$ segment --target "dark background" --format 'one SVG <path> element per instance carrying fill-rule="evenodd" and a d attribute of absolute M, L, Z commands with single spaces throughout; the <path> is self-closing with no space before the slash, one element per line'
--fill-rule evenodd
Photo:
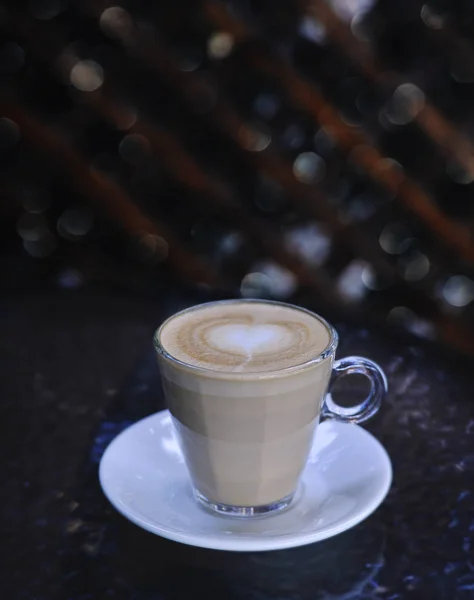
<path fill-rule="evenodd" d="M 181 598 L 214 584 L 215 597 L 279 597 L 312 598 L 327 573 L 327 590 L 344 598 L 470 598 L 474 587 L 470 533 L 474 516 L 468 488 L 473 477 L 471 389 L 472 385 L 474 270 L 474 112 L 474 8 L 471 2 L 379 0 L 139 1 L 116 4 L 102 1 L 35 0 L 0 3 L 0 338 L 2 510 L 0 589 L 3 599 Z M 334 322 L 342 335 L 342 353 L 362 353 L 380 362 L 389 375 L 392 393 L 373 430 L 392 454 L 397 480 L 386 504 L 367 527 L 315 549 L 280 555 L 265 572 L 272 559 L 248 557 L 241 563 L 142 538 L 133 528 L 117 542 L 116 523 L 96 484 L 97 460 L 110 438 L 131 421 L 157 409 L 159 389 L 151 346 L 152 332 L 166 315 L 198 301 L 241 296 L 278 299 L 308 306 Z M 340 566 L 340 544 L 350 552 L 342 574 L 328 570 L 324 555 Z M 264 577 L 292 571 L 294 578 L 275 588 Z M 191 559 L 207 565 L 203 571 L 189 569 Z M 165 579 L 154 577 L 158 555 Z M 238 584 L 248 565 L 251 584 Z M 217 560 L 213 577 L 206 568 Z"/>
<path fill-rule="evenodd" d="M 113 3 L 58 0 L 33 0 L 2 4 L 0 59 L 1 84 L 0 161 L 2 288 L 6 291 L 110 289 L 146 297 L 163 288 L 201 289 L 220 297 L 264 296 L 306 304 L 327 314 L 403 329 L 472 355 L 472 320 L 474 241 L 472 236 L 474 163 L 473 136 L 474 63 L 473 14 L 469 2 L 322 1 L 154 2 Z"/>

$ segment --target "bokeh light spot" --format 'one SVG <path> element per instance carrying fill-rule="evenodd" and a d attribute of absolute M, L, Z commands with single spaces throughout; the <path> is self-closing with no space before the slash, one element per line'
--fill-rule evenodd
<path fill-rule="evenodd" d="M 188 41 L 185 43 L 181 43 L 173 48 L 173 53 L 177 63 L 177 67 L 183 72 L 192 72 L 197 70 L 203 62 L 204 58 L 203 52 L 200 46 Z"/>
<path fill-rule="evenodd" d="M 414 241 L 408 229 L 402 223 L 393 223 L 386 226 L 383 230 L 379 238 L 380 245 L 384 251 L 390 254 L 400 254 L 409 248 Z"/>
<path fill-rule="evenodd" d="M 242 297 L 258 298 L 270 296 L 271 281 L 268 277 L 261 273 L 255 272 L 251 272 L 244 276 L 241 283 L 240 289 Z"/>
<path fill-rule="evenodd" d="M 331 249 L 331 238 L 324 228 L 316 223 L 308 223 L 294 226 L 288 229 L 285 233 L 285 243 L 289 250 L 302 258 L 308 265 L 315 266 L 320 266 L 325 262 Z"/>
<path fill-rule="evenodd" d="M 316 44 L 320 45 L 324 44 L 326 37 L 326 30 L 324 26 L 320 21 L 316 19 L 311 16 L 305 16 L 301 21 L 298 30 L 299 35 L 304 38 Z"/>
<path fill-rule="evenodd" d="M 104 78 L 103 68 L 96 62 L 92 60 L 81 60 L 72 67 L 70 74 L 70 83 L 79 90 L 85 92 L 90 92 L 99 88 L 103 84 Z"/>
<path fill-rule="evenodd" d="M 422 90 L 412 83 L 406 83 L 399 86 L 395 91 L 385 110 L 385 114 L 390 123 L 397 125 L 403 125 L 407 124 L 413 120 L 425 106 L 425 95 Z"/>
<path fill-rule="evenodd" d="M 366 264 L 368 265 L 363 269 L 361 276 L 362 281 L 367 288 L 372 291 L 379 291 L 384 289 L 387 287 L 387 283 L 381 278 L 370 264 Z"/>
<path fill-rule="evenodd" d="M 358 13 L 352 18 L 350 26 L 352 32 L 355 37 L 361 41 L 365 42 L 369 42 L 371 38 L 370 34 L 370 30 L 366 23 L 366 13 Z"/>
<path fill-rule="evenodd" d="M 340 18 L 349 23 L 355 16 L 367 13 L 373 6 L 375 4 L 375 0 L 330 0 L 330 4 L 332 8 Z"/>
<path fill-rule="evenodd" d="M 144 233 L 138 237 L 136 252 L 138 258 L 144 262 L 163 262 L 167 258 L 169 251 L 169 246 L 166 240 L 162 237 L 158 235 L 149 233 Z"/>
<path fill-rule="evenodd" d="M 80 288 L 84 282 L 84 276 L 79 270 L 75 268 L 70 267 L 66 268 L 60 272 L 57 278 L 57 282 L 59 286 L 64 289 L 69 289 L 71 290 Z"/>
<path fill-rule="evenodd" d="M 119 153 L 123 160 L 133 165 L 137 165 L 145 161 L 150 153 L 151 149 L 149 142 L 145 137 L 139 134 L 129 134 L 123 138 L 119 145 Z"/>
<path fill-rule="evenodd" d="M 128 108 L 123 110 L 122 114 L 115 120 L 115 124 L 118 129 L 123 131 L 127 130 L 133 126 L 137 122 L 138 116 L 138 111 L 133 108 Z"/>
<path fill-rule="evenodd" d="M 92 211 L 86 207 L 78 207 L 64 211 L 58 220 L 57 228 L 60 235 L 69 239 L 75 239 L 89 233 L 93 226 L 94 218 Z"/>
<path fill-rule="evenodd" d="M 365 261 L 359 260 L 352 260 L 340 274 L 337 283 L 337 288 L 341 296 L 345 301 L 353 303 L 362 300 L 367 293 L 367 287 L 364 282 L 363 276 L 364 272 L 368 265 Z"/>
<path fill-rule="evenodd" d="M 236 254 L 243 245 L 244 239 L 241 233 L 234 231 L 222 236 L 222 237 L 218 244 L 219 250 L 219 254 L 230 256 Z"/>
<path fill-rule="evenodd" d="M 345 219 L 351 222 L 361 222 L 371 217 L 376 212 L 376 203 L 373 195 L 369 193 L 361 193 L 351 198 L 344 214 Z"/>
<path fill-rule="evenodd" d="M 259 152 L 265 150 L 271 142 L 271 135 L 266 129 L 258 125 L 243 125 L 239 131 L 239 138 L 243 146 L 248 150 L 254 152 Z"/>
<path fill-rule="evenodd" d="M 454 275 L 447 279 L 442 291 L 442 295 L 445 301 L 449 304 L 456 307 L 461 307 L 466 306 L 474 300 L 474 281 L 463 275 Z"/>
<path fill-rule="evenodd" d="M 23 244 L 24 248 L 32 257 L 39 258 L 44 258 L 52 254 L 56 247 L 56 237 L 50 232 L 48 231 L 43 235 L 39 239 L 35 241 L 29 240 L 23 240 Z"/>
<path fill-rule="evenodd" d="M 304 143 L 306 139 L 306 135 L 304 129 L 300 125 L 296 124 L 290 124 L 284 131 L 281 137 L 283 144 L 288 148 L 295 150 L 301 147 Z"/>
<path fill-rule="evenodd" d="M 114 7 L 110 7 L 104 10 L 100 17 L 99 23 L 102 30 L 108 37 L 122 39 L 126 38 L 131 32 L 133 28 L 133 22 L 128 12 L 120 7 L 116 6 Z"/>
<path fill-rule="evenodd" d="M 290 271 L 276 263 L 269 261 L 263 261 L 253 265 L 252 272 L 248 273 L 243 279 L 241 285 L 241 294 L 245 297 L 264 297 L 287 298 L 296 290 L 297 282 L 296 276 Z"/>
<path fill-rule="evenodd" d="M 24 241 L 36 242 L 42 238 L 48 231 L 48 223 L 46 219 L 43 215 L 36 214 L 24 213 L 18 220 L 16 227 L 17 232 Z"/>
<path fill-rule="evenodd" d="M 432 29 L 437 30 L 442 29 L 444 25 L 444 19 L 442 15 L 438 13 L 428 4 L 424 4 L 421 9 L 420 15 L 422 20 L 426 26 Z"/>
<path fill-rule="evenodd" d="M 400 163 L 394 159 L 389 157 L 385 157 L 377 161 L 373 169 L 374 176 L 378 179 L 382 179 L 390 183 L 390 193 L 387 194 L 387 199 L 393 199 L 397 189 L 403 182 L 405 178 L 404 169 Z M 387 188 L 386 193 L 389 192 Z"/>
<path fill-rule="evenodd" d="M 313 184 L 318 182 L 324 177 L 326 168 L 324 160 L 314 152 L 304 152 L 299 155 L 294 162 L 293 167 L 293 171 L 296 178 L 301 182 L 307 184 Z"/>
<path fill-rule="evenodd" d="M 328 155 L 336 146 L 336 142 L 332 134 L 330 129 L 326 128 L 322 128 L 315 134 L 314 141 L 315 147 L 318 152 L 323 155 Z"/>
<path fill-rule="evenodd" d="M 226 32 L 217 32 L 212 34 L 208 41 L 207 48 L 209 57 L 213 59 L 223 59 L 227 57 L 231 52 L 233 48 L 234 44 L 234 38 L 230 33 Z"/>
<path fill-rule="evenodd" d="M 281 103 L 279 99 L 276 95 L 268 93 L 262 93 L 257 96 L 254 102 L 254 109 L 259 116 L 264 119 L 269 120 L 275 117 L 279 110 L 281 105 Z"/>
<path fill-rule="evenodd" d="M 467 185 L 471 184 L 474 180 L 474 169 L 469 171 L 465 167 L 460 165 L 457 161 L 453 160 L 448 163 L 446 167 L 446 171 L 448 175 L 455 183 L 463 185 Z"/>
<path fill-rule="evenodd" d="M 424 278 L 428 273 L 430 269 L 430 262 L 427 256 L 417 250 L 411 250 L 399 258 L 399 265 L 402 271 L 403 276 L 406 281 L 415 282 Z"/>

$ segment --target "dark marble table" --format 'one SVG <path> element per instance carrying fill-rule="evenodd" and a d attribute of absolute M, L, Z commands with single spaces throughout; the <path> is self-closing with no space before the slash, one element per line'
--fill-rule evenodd
<path fill-rule="evenodd" d="M 7 599 L 130 599 L 145 600 L 198 598 L 295 600 L 406 599 L 460 600 L 474 598 L 474 369 L 472 363 L 411 339 L 393 339 L 387 332 L 336 324 L 342 339 L 338 356 L 357 353 L 377 360 L 387 372 L 391 394 L 378 415 L 367 426 L 389 450 L 394 466 L 394 484 L 385 502 L 370 518 L 352 530 L 314 545 L 279 552 L 235 554 L 188 547 L 145 533 L 116 513 L 102 496 L 97 477 L 98 462 L 109 441 L 126 426 L 164 406 L 155 361 L 150 345 L 151 333 L 164 316 L 188 303 L 179 298 L 148 300 L 85 292 L 68 295 L 45 294 L 27 298 L 7 298 L 1 302 L 0 321 L 2 338 L 3 428 L 0 445 L 3 459 L 1 501 L 3 520 L 0 571 L 0 597 Z"/>

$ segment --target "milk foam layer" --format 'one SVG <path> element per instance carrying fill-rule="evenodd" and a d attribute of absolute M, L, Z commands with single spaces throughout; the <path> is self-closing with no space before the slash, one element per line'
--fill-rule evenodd
<path fill-rule="evenodd" d="M 202 306 L 180 314 L 170 319 L 161 330 L 160 343 L 170 355 L 187 364 L 222 372 L 253 373 L 275 371 L 302 364 L 319 355 L 330 343 L 330 335 L 326 326 L 313 315 L 288 306 L 268 303 L 238 301 L 230 303 L 220 303 Z"/>

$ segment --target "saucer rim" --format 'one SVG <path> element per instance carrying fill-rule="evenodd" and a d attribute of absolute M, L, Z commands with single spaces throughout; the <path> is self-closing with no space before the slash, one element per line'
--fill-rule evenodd
<path fill-rule="evenodd" d="M 360 435 L 365 436 L 378 446 L 378 450 L 385 464 L 383 471 L 383 482 L 380 486 L 378 493 L 366 504 L 365 508 L 348 520 L 343 520 L 318 532 L 304 534 L 292 533 L 270 538 L 243 539 L 236 537 L 228 539 L 212 536 L 206 536 L 190 533 L 180 533 L 162 526 L 158 527 L 143 520 L 116 500 L 113 494 L 108 491 L 104 479 L 104 473 L 106 466 L 107 456 L 122 437 L 129 434 L 131 430 L 145 425 L 147 421 L 157 419 L 170 411 L 164 409 L 141 419 L 129 426 L 117 435 L 108 445 L 101 458 L 98 473 L 100 485 L 105 496 L 112 506 L 124 517 L 131 522 L 152 534 L 183 544 L 213 550 L 218 550 L 238 552 L 261 552 L 279 550 L 308 545 L 333 537 L 358 525 L 372 514 L 381 504 L 389 492 L 393 478 L 393 470 L 391 461 L 387 451 L 380 441 L 370 432 L 356 424 L 332 420 L 338 426 L 357 428 Z M 224 522 L 229 519 L 236 520 L 235 518 L 218 515 L 211 515 Z M 277 519 L 279 514 L 258 517 L 260 519 Z"/>

